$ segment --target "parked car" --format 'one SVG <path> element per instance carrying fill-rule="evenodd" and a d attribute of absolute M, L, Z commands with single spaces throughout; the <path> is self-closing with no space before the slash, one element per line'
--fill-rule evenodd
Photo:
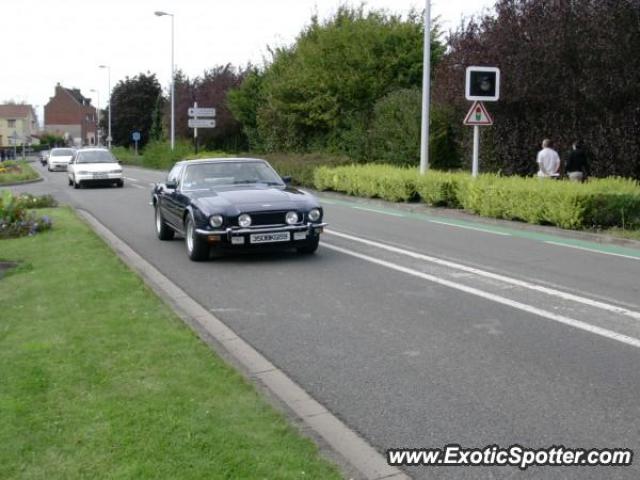
<path fill-rule="evenodd" d="M 69 163 L 74 153 L 74 149 L 70 148 L 53 148 L 50 153 L 48 160 L 48 170 L 51 171 L 66 171 Z"/>
<path fill-rule="evenodd" d="M 42 166 L 47 166 L 48 160 L 50 153 L 50 151 L 48 150 L 42 150 L 39 154 L 39 158 Z"/>
<path fill-rule="evenodd" d="M 84 148 L 76 151 L 68 166 L 68 183 L 76 188 L 80 188 L 88 184 L 103 184 L 115 185 L 122 188 L 124 184 L 123 170 L 118 161 L 108 149 L 104 148 Z"/>
<path fill-rule="evenodd" d="M 258 159 L 226 158 L 179 161 L 170 171 L 165 182 L 154 187 L 152 193 L 152 203 L 155 209 L 155 228 L 159 240 L 171 240 L 176 232 L 184 237 L 187 254 L 191 260 L 198 261 L 207 259 L 212 248 L 221 250 L 250 249 L 276 245 L 296 248 L 299 253 L 311 254 L 317 250 L 321 233 L 326 225 L 323 221 L 323 210 L 318 201 L 313 195 L 290 186 L 291 177 L 280 177 L 266 161 Z"/>

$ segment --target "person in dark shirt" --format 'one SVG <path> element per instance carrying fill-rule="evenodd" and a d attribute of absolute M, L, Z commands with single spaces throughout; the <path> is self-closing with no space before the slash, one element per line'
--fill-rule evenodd
<path fill-rule="evenodd" d="M 586 179 L 588 172 L 588 161 L 586 152 L 583 143 L 578 140 L 573 143 L 573 147 L 568 156 L 565 170 L 569 179 L 572 181 L 578 181 L 582 182 Z"/>

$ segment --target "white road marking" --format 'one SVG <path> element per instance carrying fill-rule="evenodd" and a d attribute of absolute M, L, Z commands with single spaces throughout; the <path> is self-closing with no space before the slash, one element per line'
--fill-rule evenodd
<path fill-rule="evenodd" d="M 360 210 L 368 211 L 377 213 L 382 214 L 399 217 L 404 217 L 405 215 L 404 214 L 392 212 L 381 210 L 371 208 L 355 206 L 356 207 L 352 207 L 352 208 Z"/>
<path fill-rule="evenodd" d="M 440 224 L 455 227 L 483 232 L 497 235 L 506 236 L 511 236 L 511 234 L 503 232 L 499 232 L 491 230 L 489 230 L 479 227 L 463 225 L 442 221 L 433 220 L 427 220 L 431 223 Z"/>
<path fill-rule="evenodd" d="M 640 261 L 640 257 L 635 257 L 630 255 L 618 254 L 618 253 L 602 251 L 585 247 L 578 246 L 559 242 L 549 241 L 545 241 L 545 243 L 553 245 L 576 249 L 590 252 L 597 253 L 631 259 L 635 260 Z"/>
<path fill-rule="evenodd" d="M 126 179 L 132 181 L 137 182 L 140 181 L 136 179 L 131 177 L 123 177 Z"/>
<path fill-rule="evenodd" d="M 325 233 L 356 242 L 424 261 L 463 271 L 477 275 L 546 294 L 552 296 L 579 303 L 614 313 L 628 316 L 640 321 L 640 313 L 632 310 L 555 289 L 494 273 L 418 253 L 392 246 L 342 233 L 329 229 L 325 229 Z"/>
<path fill-rule="evenodd" d="M 340 247 L 323 242 L 324 247 L 356 258 L 441 285 L 473 295 L 535 315 L 594 334 L 602 337 L 620 342 L 640 349 L 640 339 L 635 338 L 577 320 L 513 300 L 472 287 L 447 280 L 409 268 Z"/>

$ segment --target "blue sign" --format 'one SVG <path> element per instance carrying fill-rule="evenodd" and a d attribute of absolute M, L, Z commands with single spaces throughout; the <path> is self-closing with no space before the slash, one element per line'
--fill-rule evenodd
<path fill-rule="evenodd" d="M 134 142 L 136 142 L 140 141 L 141 137 L 141 136 L 140 132 L 136 132 L 138 131 L 132 133 L 132 138 Z"/>

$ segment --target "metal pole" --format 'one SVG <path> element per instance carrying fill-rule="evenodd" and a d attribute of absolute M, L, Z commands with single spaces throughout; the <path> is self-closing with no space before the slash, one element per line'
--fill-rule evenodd
<path fill-rule="evenodd" d="M 423 60 L 423 83 L 422 106 L 421 144 L 420 157 L 420 174 L 425 174 L 429 167 L 429 127 L 430 119 L 429 115 L 430 99 L 430 62 L 431 50 L 430 46 L 431 34 L 430 35 L 431 25 L 430 0 L 426 0 L 424 19 L 424 37 Z"/>
<path fill-rule="evenodd" d="M 198 154 L 198 128 L 194 126 L 194 142 L 195 154 Z M 194 109 L 194 114 L 193 116 L 194 120 L 197 120 L 197 111 L 198 103 L 194 101 L 193 107 Z"/>
<path fill-rule="evenodd" d="M 96 144 L 97 146 L 101 146 L 100 141 L 100 97 L 99 90 L 95 89 L 91 89 L 90 91 L 96 93 L 97 97 L 96 119 Z"/>
<path fill-rule="evenodd" d="M 171 150 L 174 150 L 175 142 L 175 74 L 174 51 L 174 16 L 175 15 L 171 14 Z"/>
<path fill-rule="evenodd" d="M 477 178 L 479 167 L 479 153 L 480 133 L 478 125 L 474 125 L 473 151 L 472 168 L 472 176 Z"/>
<path fill-rule="evenodd" d="M 107 66 L 108 74 L 108 90 L 109 94 L 108 111 L 108 146 L 109 150 L 111 149 L 112 137 L 112 133 L 111 126 L 112 128 L 111 111 L 111 100 L 112 94 L 111 96 L 110 74 L 110 66 Z"/>

